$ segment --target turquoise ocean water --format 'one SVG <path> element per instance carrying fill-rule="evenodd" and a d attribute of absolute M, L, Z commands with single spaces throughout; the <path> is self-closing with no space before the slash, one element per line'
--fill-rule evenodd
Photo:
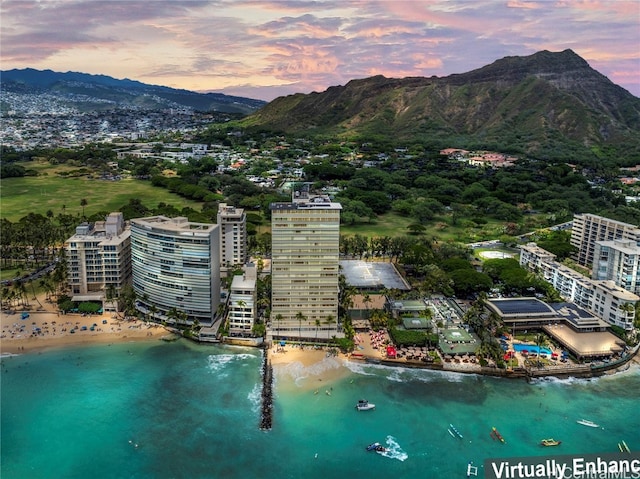
<path fill-rule="evenodd" d="M 302 386 L 312 379 L 301 377 L 294 382 L 286 375 L 276 375 L 273 430 L 259 431 L 261 350 L 198 345 L 183 340 L 172 343 L 150 342 L 84 347 L 11 357 L 2 359 L 1 394 L 1 475 L 2 479 L 53 478 L 365 478 L 464 478 L 469 460 L 480 466 L 485 458 L 617 452 L 617 443 L 624 439 L 632 450 L 640 449 L 640 370 L 636 365 L 618 375 L 589 380 L 544 380 L 531 382 L 350 363 L 350 374 L 332 385 L 331 396 Z M 376 404 L 376 411 L 357 412 L 353 405 L 362 397 Z M 366 452 L 365 446 L 377 440 L 389 448 L 384 455 Z M 538 441 L 550 437 L 563 441 L 559 448 L 543 448 Z M 488 433 L 494 425 L 505 438 L 506 445 L 492 440 Z M 600 424 L 600 428 L 585 427 L 575 422 L 582 417 Z M 453 437 L 447 432 L 450 422 L 462 433 L 463 439 Z"/>

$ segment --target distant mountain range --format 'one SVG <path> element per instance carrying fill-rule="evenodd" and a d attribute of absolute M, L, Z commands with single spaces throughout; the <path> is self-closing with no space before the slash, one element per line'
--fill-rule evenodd
<path fill-rule="evenodd" d="M 131 108 L 153 110 L 172 108 L 187 108 L 198 111 L 215 111 L 229 113 L 249 114 L 264 106 L 265 101 L 215 93 L 198 93 L 186 90 L 146 84 L 129 79 L 119 80 L 108 76 L 71 72 L 62 73 L 49 70 L 28 69 L 16 69 L 0 72 L 0 91 L 31 95 L 46 94 L 55 97 L 62 104 L 83 111 L 99 111 L 117 108 Z"/>
<path fill-rule="evenodd" d="M 587 62 L 571 50 L 560 52 L 542 51 L 529 56 L 504 58 L 477 70 L 445 77 L 417 77 L 393 79 L 380 76 L 350 81 L 346 85 L 332 87 L 321 93 L 297 94 L 278 98 L 243 120 L 244 125 L 290 133 L 320 134 L 349 138 L 381 137 L 399 141 L 461 147 L 491 147 L 540 154 L 560 151 L 572 144 L 569 155 L 577 151 L 590 151 L 596 158 L 608 145 L 627 146 L 640 161 L 640 100 L 589 66 Z"/>

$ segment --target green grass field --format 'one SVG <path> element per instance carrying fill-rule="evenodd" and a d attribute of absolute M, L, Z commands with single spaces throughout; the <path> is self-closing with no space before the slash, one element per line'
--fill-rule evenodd
<path fill-rule="evenodd" d="M 106 181 L 84 177 L 76 178 L 65 178 L 55 175 L 61 167 L 48 167 L 37 164 L 37 170 L 47 175 L 32 177 L 2 179 L 0 183 L 0 217 L 13 221 L 17 221 L 31 212 L 39 213 L 45 215 L 48 210 L 52 210 L 55 214 L 62 212 L 64 206 L 67 214 L 82 214 L 81 200 L 86 198 L 85 216 L 101 211 L 116 211 L 123 205 L 128 203 L 130 198 L 138 198 L 145 206 L 154 207 L 161 202 L 173 205 L 177 208 L 190 207 L 200 211 L 201 203 L 185 199 L 162 188 L 152 186 L 150 182 L 141 181 L 133 179 L 124 179 L 120 181 Z M 33 168 L 33 163 L 27 163 L 24 167 Z"/>
<path fill-rule="evenodd" d="M 425 238 L 436 238 L 440 241 L 458 241 L 468 243 L 488 239 L 494 239 L 501 234 L 502 223 L 494 220 L 481 227 L 471 228 L 460 226 L 452 226 L 449 218 L 443 216 L 428 224 L 423 234 Z M 415 223 L 414 219 L 400 216 L 392 213 L 381 215 L 372 223 L 361 223 L 354 225 L 341 225 L 341 235 L 350 235 L 359 234 L 367 237 L 382 236 L 394 237 L 398 236 L 411 235 L 411 231 L 407 228 L 410 224 Z"/>
<path fill-rule="evenodd" d="M 355 225 L 350 225 L 342 224 L 339 232 L 343 235 L 353 235 L 357 234 L 368 237 L 381 236 L 389 236 L 391 237 L 404 235 L 409 233 L 407 226 L 415 221 L 410 218 L 402 217 L 388 212 L 387 214 L 381 215 L 372 223 L 359 223 Z"/>

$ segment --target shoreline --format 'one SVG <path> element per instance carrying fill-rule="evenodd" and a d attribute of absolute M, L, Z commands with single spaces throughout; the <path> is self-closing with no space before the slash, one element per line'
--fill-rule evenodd
<path fill-rule="evenodd" d="M 85 315 L 79 313 L 63 314 L 57 312 L 54 304 L 38 297 L 41 310 L 16 311 L 13 315 L 0 311 L 0 325 L 2 329 L 0 340 L 0 352 L 2 356 L 30 353 L 75 346 L 129 342 L 134 341 L 158 340 L 173 332 L 160 324 L 136 320 L 124 321 L 112 313 Z M 330 353 L 328 349 L 300 348 L 292 344 L 281 348 L 274 344 L 268 350 L 269 360 L 274 368 L 276 378 L 289 379 L 294 388 L 305 390 L 322 390 L 323 386 L 348 376 L 350 369 L 344 362 L 352 361 L 385 365 L 391 367 L 414 368 L 452 372 L 462 374 L 474 374 L 528 379 L 527 374 L 514 374 L 501 370 L 489 371 L 477 364 L 445 362 L 432 365 L 404 359 L 387 359 L 366 334 L 359 333 L 357 337 L 358 350 L 354 354 Z M 596 372 L 587 367 L 580 371 L 569 368 L 554 368 L 532 376 L 539 377 L 590 377 L 615 374 L 627 370 L 632 363 L 640 366 L 640 357 L 636 354 L 620 366 Z M 23 312 L 29 315 L 25 320 L 21 316 Z"/>
<path fill-rule="evenodd" d="M 292 346 L 282 348 L 274 346 L 268 349 L 268 358 L 273 368 L 274 376 L 277 380 L 281 380 L 280 386 L 302 392 L 315 391 L 316 394 L 321 392 L 330 395 L 331 385 L 350 374 L 350 370 L 344 363 L 348 356 L 342 354 L 330 354 L 326 349 L 302 349 Z"/>
<path fill-rule="evenodd" d="M 164 326 L 154 323 L 149 323 L 139 320 L 125 321 L 109 313 L 86 315 L 78 313 L 62 314 L 56 311 L 51 303 L 40 302 L 50 309 L 17 311 L 13 314 L 8 314 L 4 311 L 0 312 L 0 352 L 2 356 L 37 352 L 46 350 L 75 346 L 159 339 L 171 333 Z M 27 313 L 28 317 L 22 320 L 22 313 Z"/>

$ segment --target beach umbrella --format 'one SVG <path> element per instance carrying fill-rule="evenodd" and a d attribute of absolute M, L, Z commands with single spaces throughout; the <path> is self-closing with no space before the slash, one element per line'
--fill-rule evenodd
<path fill-rule="evenodd" d="M 280 340 L 280 346 L 284 347 L 286 343 L 283 339 L 281 342 Z"/>

